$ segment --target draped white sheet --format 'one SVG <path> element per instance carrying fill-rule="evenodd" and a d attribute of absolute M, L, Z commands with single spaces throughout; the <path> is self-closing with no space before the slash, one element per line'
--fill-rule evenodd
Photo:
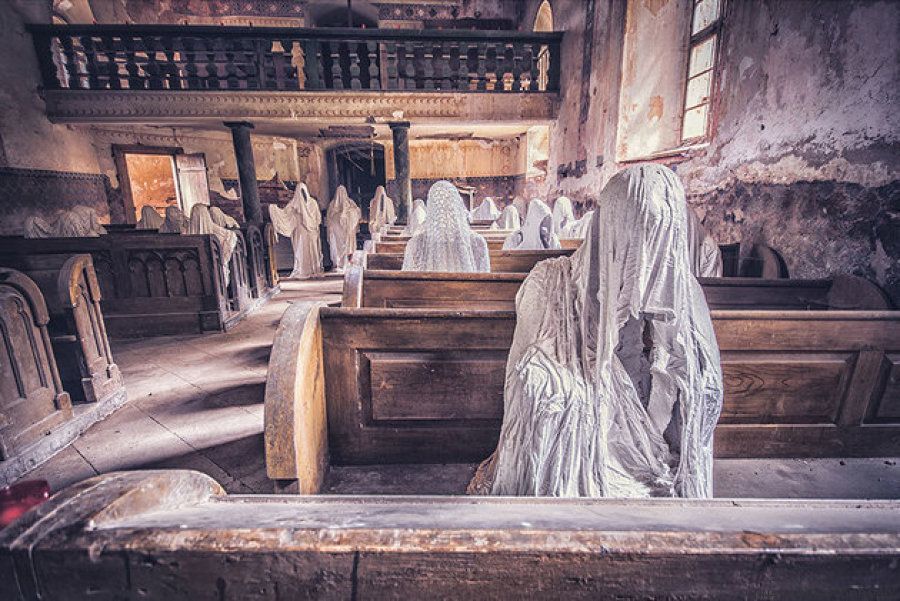
<path fill-rule="evenodd" d="M 517 208 L 513 203 L 504 208 L 495 224 L 498 229 L 507 230 L 517 230 L 521 228 L 521 222 L 519 212 Z"/>
<path fill-rule="evenodd" d="M 519 230 L 509 235 L 504 242 L 503 250 L 528 250 L 557 249 L 562 248 L 552 222 L 552 214 L 547 204 L 538 199 L 533 199 L 529 204 L 528 213 L 522 226 Z M 543 224 L 548 230 L 543 238 L 540 231 Z"/>
<path fill-rule="evenodd" d="M 306 185 L 299 182 L 291 201 L 282 209 L 273 203 L 269 205 L 270 217 L 277 234 L 290 237 L 294 254 L 294 264 L 289 278 L 304 279 L 323 275 L 321 243 L 319 233 L 319 227 L 321 223 L 321 215 L 317 201 L 310 195 Z"/>
<path fill-rule="evenodd" d="M 426 209 L 426 218 L 424 228 L 410 239 L 406 247 L 402 270 L 407 271 L 457 272 L 490 272 L 490 262 L 487 244 L 484 237 L 471 230 L 468 221 L 468 212 L 458 191 L 452 183 L 443 180 L 434 183 L 429 191 Z"/>
<path fill-rule="evenodd" d="M 517 324 L 508 361 L 504 398 L 505 413 L 497 450 L 479 469 L 468 491 L 481 494 L 616 497 L 672 496 L 711 497 L 713 432 L 721 409 L 723 390 L 719 354 L 706 301 L 696 278 L 692 274 L 688 251 L 686 207 L 681 183 L 670 169 L 657 165 L 631 166 L 613 177 L 601 193 L 587 240 L 574 255 L 539 262 L 526 279 L 516 298 Z"/>
<path fill-rule="evenodd" d="M 163 225 L 164 221 L 163 217 L 161 217 L 154 207 L 148 205 L 144 205 L 141 210 L 141 217 L 136 225 L 136 229 L 147 230 L 158 230 Z"/>
<path fill-rule="evenodd" d="M 221 208 L 212 206 L 209 209 L 210 216 L 216 225 L 229 229 L 240 229 L 239 223 L 232 217 L 226 214 Z"/>
<path fill-rule="evenodd" d="M 160 233 L 175 233 L 180 234 L 186 232 L 188 225 L 187 220 L 179 206 L 171 205 L 165 209 L 165 218 L 163 223 L 159 228 Z"/>
<path fill-rule="evenodd" d="M 500 212 L 497 208 L 493 198 L 489 197 L 485 197 L 478 207 L 471 211 L 470 218 L 471 221 L 483 221 L 487 220 L 494 221 L 500 216 Z"/>
<path fill-rule="evenodd" d="M 520 216 L 520 220 L 524 220 L 527 216 L 528 205 L 528 201 L 524 198 L 520 196 L 515 196 L 513 200 L 512 205 L 516 207 Z"/>
<path fill-rule="evenodd" d="M 392 199 L 388 197 L 383 186 L 378 186 L 374 195 L 370 203 L 369 216 L 369 230 L 370 234 L 381 233 L 382 228 L 386 225 L 393 225 L 396 221 L 397 217 Z"/>
<path fill-rule="evenodd" d="M 420 199 L 416 199 L 413 204 L 413 207 L 409 215 L 407 225 L 404 231 L 405 235 L 412 236 L 423 230 L 425 221 L 427 216 L 427 210 L 424 200 Z"/>
<path fill-rule="evenodd" d="M 588 230 L 594 214 L 594 209 L 585 213 L 583 217 L 569 224 L 559 237 L 566 239 L 584 239 Z"/>
<path fill-rule="evenodd" d="M 710 236 L 703 226 L 699 218 L 692 208 L 688 207 L 688 240 L 693 272 L 696 277 L 721 277 L 723 273 L 723 263 L 720 249 L 717 242 Z"/>
<path fill-rule="evenodd" d="M 212 218 L 209 206 L 204 204 L 195 204 L 192 208 L 186 230 L 182 233 L 194 235 L 203 234 L 214 235 L 220 246 L 222 254 L 222 263 L 225 285 L 227 286 L 230 280 L 230 261 L 237 244 L 237 235 L 232 231 L 215 223 Z"/>
<path fill-rule="evenodd" d="M 349 262 L 350 256 L 356 248 L 356 236 L 361 218 L 361 210 L 349 196 L 344 185 L 339 185 L 334 197 L 328 207 L 326 215 L 326 224 L 330 254 L 335 270 L 343 270 Z"/>
<path fill-rule="evenodd" d="M 565 233 L 570 225 L 577 221 L 573 209 L 571 201 L 567 196 L 561 196 L 556 199 L 553 208 L 553 222 L 554 232 L 561 236 Z"/>
<path fill-rule="evenodd" d="M 97 237 L 106 233 L 105 229 L 100 223 L 96 211 L 90 207 L 80 205 L 68 210 L 59 211 L 54 220 L 55 224 L 55 233 L 56 237 Z"/>
<path fill-rule="evenodd" d="M 53 223 L 48 221 L 39 215 L 30 215 L 24 219 L 23 230 L 23 237 L 36 239 L 43 238 L 49 238 L 56 237 L 56 229 Z"/>

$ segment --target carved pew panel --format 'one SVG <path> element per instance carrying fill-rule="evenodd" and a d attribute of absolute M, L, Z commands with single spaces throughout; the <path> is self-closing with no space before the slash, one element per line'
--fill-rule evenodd
<path fill-rule="evenodd" d="M 493 449 L 502 416 L 503 375 L 515 318 L 514 312 L 321 308 L 330 453 L 333 462 L 351 464 L 476 461 Z M 725 404 L 717 432 L 716 451 L 720 457 L 773 456 L 873 456 L 894 454 L 900 443 L 896 378 L 900 351 L 900 314 L 893 312 L 833 312 L 717 311 L 712 314 L 722 355 L 726 391 Z"/>
<path fill-rule="evenodd" d="M 39 441 L 52 429 L 72 418 L 72 408 L 69 394 L 63 390 L 52 349 L 48 330 L 49 314 L 43 297 L 37 285 L 22 273 L 12 269 L 0 268 L 0 388 L 0 461 L 6 461 L 25 451 L 29 446 Z"/>

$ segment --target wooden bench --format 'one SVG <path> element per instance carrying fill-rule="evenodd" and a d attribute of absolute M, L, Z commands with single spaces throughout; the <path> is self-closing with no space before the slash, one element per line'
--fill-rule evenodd
<path fill-rule="evenodd" d="M 549 258 L 571 255 L 574 249 L 559 249 L 561 250 L 525 251 L 514 250 L 500 251 L 490 251 L 491 271 L 497 273 L 504 272 L 522 272 L 526 273 L 532 269 L 537 262 Z M 401 270 L 403 262 L 403 253 L 365 253 L 365 268 L 377 270 Z M 355 262 L 361 264 L 363 259 L 360 255 L 356 255 Z"/>
<path fill-rule="evenodd" d="M 288 309 L 279 327 L 271 355 L 265 398 L 265 429 L 267 473 L 274 481 L 305 482 L 309 493 L 323 475 L 329 460 L 338 465 L 406 463 L 472 462 L 485 458 L 496 445 L 502 414 L 506 360 L 515 325 L 515 312 L 432 309 L 334 308 L 317 303 L 297 304 Z M 892 456 L 900 449 L 900 311 L 713 311 L 712 318 L 721 352 L 725 384 L 725 403 L 715 439 L 718 457 L 773 457 Z"/>
<path fill-rule="evenodd" d="M 297 496 L 228 495 L 211 477 L 189 470 L 121 472 L 100 476 L 69 487 L 0 532 L 0 598 L 79 601 L 89 599 L 536 599 L 699 599 L 721 601 L 747 597 L 771 599 L 896 599 L 900 594 L 896 563 L 900 549 L 900 504 L 894 501 L 736 500 L 656 500 L 583 499 Z"/>
<path fill-rule="evenodd" d="M 161 234 L 154 231 L 140 231 L 112 233 L 93 238 L 68 238 L 26 239 L 19 237 L 0 237 L 0 265 L 39 261 L 38 257 L 55 255 L 63 259 L 78 254 L 91 254 L 102 296 L 101 305 L 110 337 L 117 338 L 219 331 L 231 326 L 278 290 L 267 285 L 274 278 L 269 274 L 259 274 L 259 244 L 265 244 L 265 236 L 250 228 L 251 246 L 247 246 L 242 232 L 237 232 L 238 242 L 230 263 L 231 279 L 226 287 L 221 263 L 222 254 L 217 239 L 208 235 Z"/>
<path fill-rule="evenodd" d="M 352 265 L 344 272 L 343 307 L 491 309 L 515 310 L 515 294 L 528 273 L 430 273 L 381 270 L 364 270 L 360 265 Z M 700 278 L 710 309 L 734 309 L 797 310 L 818 309 L 886 310 L 892 309 L 889 299 L 877 286 L 862 278 L 851 276 L 840 276 L 832 280 L 803 280 L 747 278 Z"/>

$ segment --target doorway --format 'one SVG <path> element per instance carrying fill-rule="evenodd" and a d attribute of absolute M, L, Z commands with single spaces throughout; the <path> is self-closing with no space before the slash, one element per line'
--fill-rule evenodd
<path fill-rule="evenodd" d="M 113 150 L 122 195 L 125 223 L 136 223 L 140 218 L 143 207 L 150 206 L 162 217 L 169 206 L 178 206 L 187 217 L 195 204 L 209 204 L 209 188 L 204 154 L 184 154 L 182 148 L 172 147 L 116 146 Z"/>
<path fill-rule="evenodd" d="M 362 209 L 363 218 L 367 223 L 369 212 L 369 204 L 375 193 L 377 186 L 386 186 L 384 147 L 380 144 L 372 142 L 362 142 L 341 145 L 328 151 L 328 162 L 330 174 L 331 192 L 332 199 L 338 185 L 344 185 L 349 195 Z"/>

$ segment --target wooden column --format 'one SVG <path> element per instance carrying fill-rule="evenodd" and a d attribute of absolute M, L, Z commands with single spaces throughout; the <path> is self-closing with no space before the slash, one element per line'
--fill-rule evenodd
<path fill-rule="evenodd" d="M 396 208 L 398 221 L 405 222 L 407 218 L 407 207 L 411 205 L 412 200 L 410 170 L 409 137 L 410 121 L 388 123 L 393 135 L 394 154 L 394 163 L 395 179 L 399 190 Z"/>
<path fill-rule="evenodd" d="M 243 207 L 245 222 L 262 223 L 263 219 L 257 184 L 255 164 L 252 147 L 250 131 L 254 127 L 252 123 L 246 122 L 227 122 L 223 124 L 231 129 L 239 179 L 240 191 Z"/>

